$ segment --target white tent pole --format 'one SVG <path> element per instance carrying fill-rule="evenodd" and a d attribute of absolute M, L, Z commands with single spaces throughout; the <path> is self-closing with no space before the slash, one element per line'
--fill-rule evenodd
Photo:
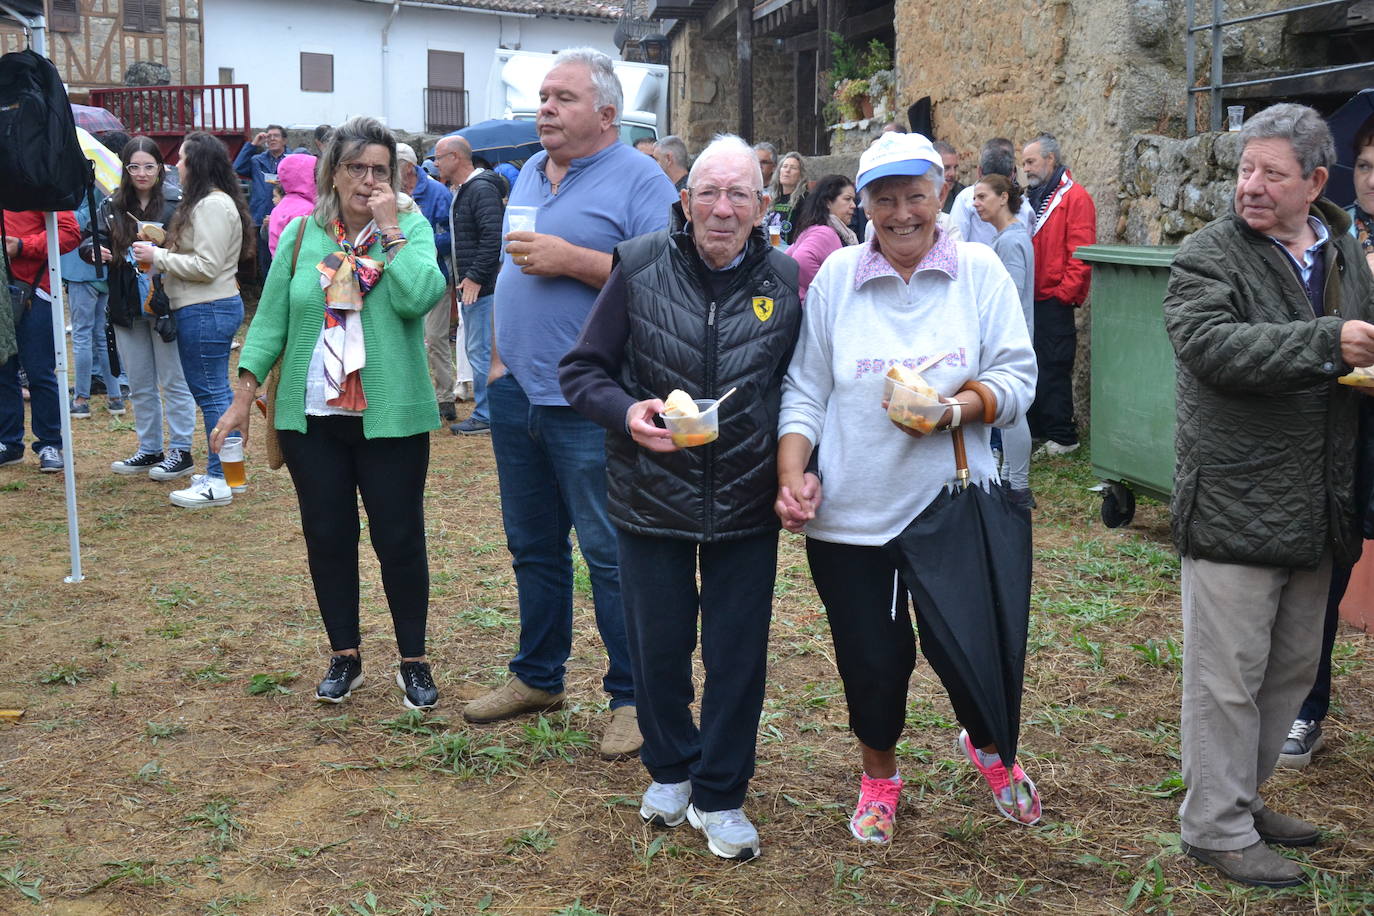
<path fill-rule="evenodd" d="M 70 404 L 67 393 L 69 379 L 66 352 L 65 326 L 66 322 L 61 272 L 58 230 L 56 213 L 47 212 L 45 218 L 54 348 L 59 391 L 62 448 L 64 464 L 64 483 L 72 574 L 63 580 L 68 583 L 80 582 L 84 578 L 81 571 L 79 528 L 75 491 L 75 480 L 71 432 Z M 31 31 L 33 51 L 46 57 L 46 22 L 42 15 L 23 20 Z"/>

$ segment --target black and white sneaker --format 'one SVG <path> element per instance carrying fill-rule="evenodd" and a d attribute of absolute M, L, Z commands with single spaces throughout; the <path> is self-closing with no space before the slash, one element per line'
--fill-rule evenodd
<path fill-rule="evenodd" d="M 1299 769 L 1306 767 L 1311 761 L 1313 754 L 1322 749 L 1325 743 L 1320 720 L 1311 720 L 1299 718 L 1294 721 L 1286 740 L 1281 749 L 1277 765 L 1284 768 Z"/>
<path fill-rule="evenodd" d="M 61 450 L 54 446 L 45 446 L 38 451 L 39 462 L 39 471 L 45 473 L 59 473 L 65 470 L 64 458 Z"/>
<path fill-rule="evenodd" d="M 152 452 L 147 452 L 140 450 L 131 457 L 111 463 L 111 469 L 114 473 L 124 475 L 145 474 L 153 467 L 161 463 L 165 459 L 162 451 Z"/>
<path fill-rule="evenodd" d="M 195 509 L 209 507 L 227 505 L 232 502 L 232 492 L 223 478 L 194 474 L 189 487 L 171 492 L 168 497 L 172 504 L 182 507 Z"/>
<path fill-rule="evenodd" d="M 194 463 L 188 451 L 175 448 L 168 450 L 161 460 L 148 468 L 148 476 L 153 479 L 163 481 L 177 479 L 191 474 L 194 469 Z"/>
<path fill-rule="evenodd" d="M 339 703 L 348 698 L 352 690 L 364 683 L 360 656 L 340 654 L 331 657 L 329 667 L 325 676 L 316 688 L 315 699 L 320 702 Z"/>
<path fill-rule="evenodd" d="M 402 662 L 396 677 L 397 684 L 404 690 L 404 705 L 411 709 L 430 709 L 436 704 L 438 695 L 429 664 L 424 662 Z"/>
<path fill-rule="evenodd" d="M 0 466 L 8 465 L 22 462 L 24 458 L 24 450 L 22 445 L 18 448 L 0 444 Z"/>

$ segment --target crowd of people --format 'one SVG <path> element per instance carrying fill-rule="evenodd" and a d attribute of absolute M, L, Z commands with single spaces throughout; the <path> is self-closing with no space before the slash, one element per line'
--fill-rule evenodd
<path fill-rule="evenodd" d="M 1091 270 L 1071 254 L 1096 238 L 1094 201 L 1069 170 L 1059 139 L 1042 132 L 1018 148 L 1001 136 L 982 144 L 974 183 L 959 185 L 957 150 L 891 123 L 860 157 L 856 174 L 809 177 L 803 155 L 721 134 L 693 157 L 679 136 L 631 146 L 619 141 L 622 90 L 607 55 L 583 48 L 561 53 L 540 88 L 539 152 L 523 162 L 513 183 L 457 135 L 439 140 L 428 163 L 371 117 L 320 130 L 315 153 L 286 151 L 284 129 L 269 126 L 232 161 L 219 139 L 192 133 L 181 146 L 174 187 L 155 143 L 135 136 L 119 148 L 126 174 L 99 214 L 102 235 L 61 213 L 60 248 L 109 267 L 105 278 L 70 276 L 78 383 L 71 406 L 90 413 L 89 368 L 105 373 L 111 413 L 123 409 L 114 369 L 99 359 L 106 302 L 136 417 L 137 452 L 111 469 L 171 480 L 190 474 L 194 410 L 199 407 L 210 444 L 205 473 L 170 496 L 177 506 L 224 506 L 234 497 L 217 456 L 232 436 L 247 444 L 256 404 L 269 408 L 266 431 L 291 474 L 330 658 L 315 699 L 339 704 L 362 684 L 357 497 L 361 496 L 401 659 L 395 678 L 408 708 L 433 708 L 439 692 L 425 651 L 430 582 L 423 523 L 431 430 L 490 435 L 519 605 L 520 637 L 504 683 L 464 705 L 463 718 L 478 725 L 562 707 L 573 626 L 573 531 L 589 572 L 609 710 L 599 750 L 607 760 L 639 755 L 650 779 L 639 814 L 662 828 L 691 823 L 717 857 L 745 860 L 761 853 L 759 834 L 744 810 L 763 699 L 779 530 L 803 534 L 812 579 L 828 618 L 861 772 L 850 830 L 859 843 L 891 843 L 904 787 L 897 761 L 918 637 L 959 718 L 958 753 L 983 779 L 1001 816 L 1029 826 L 1043 813 L 1038 789 L 955 678 L 946 647 L 926 639 L 926 609 L 889 546 L 960 477 L 994 494 L 1028 526 L 1032 443 L 1057 456 L 1079 447 L 1071 399 L 1076 310 L 1087 301 Z M 1357 203 L 1344 212 L 1320 196 L 1336 155 L 1328 128 L 1311 109 L 1279 104 L 1246 122 L 1233 212 L 1190 237 L 1174 263 L 1164 317 L 1178 356 L 1178 475 L 1172 508 L 1183 575 L 1182 840 L 1188 853 L 1241 883 L 1286 887 L 1305 874 L 1270 847 L 1317 843 L 1317 827 L 1267 808 L 1259 791 L 1276 764 L 1305 765 L 1321 745 L 1337 607 L 1359 547 L 1374 470 L 1374 409 L 1335 379 L 1374 360 L 1374 120 L 1355 138 Z M 0 368 L 0 465 L 23 459 L 19 368 L 27 373 L 40 471 L 62 469 L 49 310 L 36 304 L 19 313 L 19 357 Z M 48 298 L 41 214 L 6 213 L 5 254 L 38 303 Z M 935 395 L 925 424 L 896 420 L 884 388 L 891 373 Z M 680 414 L 682 393 L 714 415 L 706 441 L 682 440 L 663 418 Z M 258 265 L 265 281 L 230 384 L 230 351 L 244 316 L 239 289 Z M 456 423 L 455 318 L 476 399 L 470 416 Z M 707 676 L 694 720 L 692 657 L 699 647 Z M 900 489 L 872 468 L 903 468 Z"/>

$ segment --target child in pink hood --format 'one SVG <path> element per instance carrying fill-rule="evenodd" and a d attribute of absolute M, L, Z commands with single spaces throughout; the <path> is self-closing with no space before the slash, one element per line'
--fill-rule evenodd
<path fill-rule="evenodd" d="M 308 215 L 313 212 L 316 196 L 315 171 L 317 161 L 315 156 L 301 153 L 287 155 L 282 159 L 278 168 L 278 178 L 284 196 L 270 213 L 268 244 L 270 252 L 275 256 L 279 237 L 286 226 L 296 217 Z"/>

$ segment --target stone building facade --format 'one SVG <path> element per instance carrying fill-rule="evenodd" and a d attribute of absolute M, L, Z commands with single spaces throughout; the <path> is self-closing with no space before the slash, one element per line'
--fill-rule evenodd
<path fill-rule="evenodd" d="M 86 89 L 125 86 L 125 74 L 134 63 L 149 62 L 166 66 L 172 85 L 197 85 L 205 82 L 202 70 L 202 27 L 201 0 L 137 0 L 137 10 L 125 10 L 127 0 L 74 0 L 75 15 L 61 13 L 50 2 L 48 53 L 74 97 L 81 97 Z M 23 31 L 14 26 L 0 25 L 0 53 L 22 49 L 26 45 Z"/>

